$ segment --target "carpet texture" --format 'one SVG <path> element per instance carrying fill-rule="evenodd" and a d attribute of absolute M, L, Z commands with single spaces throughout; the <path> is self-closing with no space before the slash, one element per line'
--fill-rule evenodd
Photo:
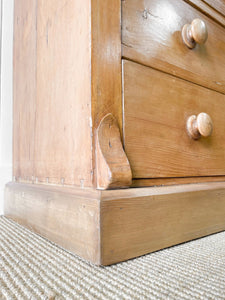
<path fill-rule="evenodd" d="M 90 264 L 58 247 L 26 229 L 3 217 L 0 217 L 0 299 L 108 299 L 206 299 L 225 299 L 225 232 L 220 233 L 141 257 L 130 261 L 107 267 L 98 267 Z"/>

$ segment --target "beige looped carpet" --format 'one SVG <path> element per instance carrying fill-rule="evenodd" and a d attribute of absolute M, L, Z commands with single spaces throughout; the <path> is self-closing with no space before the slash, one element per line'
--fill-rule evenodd
<path fill-rule="evenodd" d="M 102 299 L 203 299 L 225 299 L 225 232 L 217 234 L 145 256 L 109 267 L 100 267 L 94 266 L 58 247 L 26 229 L 3 217 L 0 217 L 0 299 Z"/>

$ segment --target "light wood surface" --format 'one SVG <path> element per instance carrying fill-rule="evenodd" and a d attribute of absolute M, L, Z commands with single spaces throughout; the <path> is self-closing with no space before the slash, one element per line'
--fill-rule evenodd
<path fill-rule="evenodd" d="M 92 0 L 92 9 L 91 13 L 92 21 L 92 114 L 94 126 L 96 129 L 102 118 L 108 113 L 113 114 L 117 120 L 120 130 L 122 129 L 122 92 L 121 81 L 122 81 L 121 68 L 121 0 Z"/>
<path fill-rule="evenodd" d="M 224 28 L 213 21 L 183 1 L 169 0 L 162 0 L 156 1 L 146 0 L 130 0 L 128 1 L 122 1 L 122 53 L 124 57 L 155 68 L 163 71 L 221 92 L 225 94 L 225 81 L 224 77 L 225 61 L 225 39 Z M 190 24 L 195 18 L 199 18 L 205 22 L 208 29 L 208 39 L 204 45 L 198 45 L 192 50 L 186 47 L 182 40 L 181 30 L 185 24 Z"/>
<path fill-rule="evenodd" d="M 225 183 L 212 181 L 225 181 L 224 138 L 225 81 L 224 77 L 225 61 L 225 18 L 203 1 L 147 0 L 86 0 L 82 1 L 74 0 L 15 0 L 14 35 L 14 172 L 15 182 L 6 186 L 4 205 L 5 215 L 67 249 L 94 263 L 107 265 L 128 259 L 195 238 L 225 229 Z M 207 23 L 208 39 L 204 45 L 197 45 L 192 51 L 183 44 L 181 32 L 183 26 L 192 22 L 196 17 Z M 210 137 L 193 140 L 188 134 L 186 126 L 188 117 L 203 112 L 209 114 L 213 123 L 213 131 Z M 130 185 L 134 186 L 153 185 L 174 185 L 155 188 L 137 188 L 121 189 Z M 124 61 L 124 78 L 122 78 L 122 56 L 140 63 Z M 194 181 L 207 183 L 189 184 Z M 121 36 L 123 41 L 121 50 Z"/>
<path fill-rule="evenodd" d="M 225 180 L 225 176 L 207 176 L 201 177 L 197 176 L 199 177 L 190 177 L 170 178 L 161 178 L 141 179 L 134 179 L 133 178 L 131 187 L 140 187 L 138 188 L 145 187 L 168 186 L 172 185 L 189 184 L 201 183 L 214 182 L 224 182 Z"/>
<path fill-rule="evenodd" d="M 100 191 L 92 189 L 70 188 L 30 184 L 10 183 L 6 187 L 5 215 L 10 218 L 67 249 L 97 264 L 108 265 L 132 258 L 179 243 L 220 231 L 225 229 L 225 220 L 224 216 L 225 206 L 225 182 L 221 183 L 193 184 L 156 188 L 140 188 Z"/>
<path fill-rule="evenodd" d="M 89 1 L 42 1 L 22 1 L 15 0 L 14 80 L 14 175 L 18 181 L 53 183 L 61 185 L 68 184 L 86 186 L 92 185 L 92 138 L 92 130 L 90 118 L 91 114 L 91 87 L 90 77 L 91 65 L 90 61 L 91 49 L 89 45 L 90 36 Z M 86 10 L 82 9 L 85 4 Z"/>
<path fill-rule="evenodd" d="M 124 85 L 124 143 L 125 151 L 129 160 L 134 178 L 179 177 L 225 175 L 225 162 L 224 158 L 225 148 L 224 138 L 225 124 L 224 120 L 225 100 L 224 95 L 150 68 L 128 61 L 123 61 Z M 209 113 L 214 125 L 214 130 L 211 137 L 194 140 L 189 136 L 186 127 L 187 120 L 192 114 L 197 115 L 202 112 Z"/>
<path fill-rule="evenodd" d="M 225 16 L 225 1 L 223 0 L 203 0 L 203 2 L 207 3 L 210 7 L 218 11 L 218 12 L 224 16 Z"/>
<path fill-rule="evenodd" d="M 102 120 L 97 130 L 97 145 L 96 154 L 97 176 L 97 188 L 101 189 L 122 188 L 129 187 L 132 182 L 132 174 L 128 159 L 124 151 L 117 121 L 112 114 L 107 114 Z"/>
<path fill-rule="evenodd" d="M 91 71 L 92 81 L 92 101 L 91 105 L 92 109 L 93 138 L 92 142 L 93 156 L 93 175 L 94 185 L 97 186 L 97 177 L 95 160 L 96 156 L 96 131 L 102 118 L 109 113 L 113 114 L 118 123 L 121 134 L 122 132 L 122 78 L 121 55 L 121 0 L 92 0 L 91 11 L 91 17 L 92 33 L 91 37 L 92 49 Z"/>
<path fill-rule="evenodd" d="M 92 144 L 91 133 L 92 129 L 90 120 L 91 112 L 91 107 L 90 103 L 91 97 L 90 77 L 91 65 L 90 57 L 91 55 L 91 48 L 89 43 L 91 22 L 89 17 L 90 1 L 86 0 L 81 2 L 72 0 L 67 1 L 43 0 L 38 0 L 37 11 L 37 93 L 35 132 L 35 176 L 39 182 L 83 186 L 92 186 L 92 153 L 91 155 Z"/>
<path fill-rule="evenodd" d="M 216 22 L 224 27 L 225 27 L 225 19 L 221 12 L 215 10 L 206 3 L 206 1 L 202 0 L 183 0 L 186 2 L 191 5 L 195 8 L 203 13 L 214 20 Z M 212 0 L 213 6 L 217 5 L 217 0 Z M 222 1 L 224 0 L 220 0 Z"/>
<path fill-rule="evenodd" d="M 83 1 L 71 0 L 67 1 L 53 0 L 24 1 L 15 0 L 15 6 L 14 91 L 15 114 L 14 129 L 14 175 L 17 181 L 39 183 L 63 185 L 74 185 L 83 187 L 96 185 L 95 146 L 96 130 L 102 118 L 108 113 L 113 113 L 117 120 L 121 133 L 122 131 L 121 49 L 121 0 L 112 1 L 88 0 Z"/>
<path fill-rule="evenodd" d="M 36 99 L 36 0 L 16 0 L 14 7 L 14 51 L 13 74 L 13 95 L 14 99 L 13 104 L 13 171 L 15 178 L 28 178 L 31 180 L 34 168 L 34 133 L 35 121 Z"/>
<path fill-rule="evenodd" d="M 58 187 L 33 184 L 10 183 L 6 185 L 5 196 L 4 215 L 27 227 L 31 230 L 56 243 L 62 247 L 77 254 L 82 257 L 97 264 L 100 264 L 100 233 L 99 192 L 95 190 L 70 188 L 62 188 Z"/>
<path fill-rule="evenodd" d="M 170 187 L 154 188 L 131 189 L 118 191 L 103 191 L 101 203 L 101 240 L 102 246 L 101 261 L 103 265 L 111 264 L 138 256 L 170 246 L 213 233 L 224 230 L 225 228 L 225 183 L 183 185 Z"/>

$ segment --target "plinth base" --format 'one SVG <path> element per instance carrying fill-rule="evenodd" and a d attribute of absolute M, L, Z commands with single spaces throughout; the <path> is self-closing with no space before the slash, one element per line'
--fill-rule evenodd
<path fill-rule="evenodd" d="M 164 248 L 217 232 L 225 230 L 225 182 L 213 182 L 211 183 L 191 184 L 162 187 L 140 188 L 133 188 L 121 190 L 108 190 L 104 191 L 89 189 L 73 188 L 31 184 L 12 183 L 6 184 L 4 211 L 6 217 L 10 218 L 68 250 L 98 265 L 110 265 Z"/>

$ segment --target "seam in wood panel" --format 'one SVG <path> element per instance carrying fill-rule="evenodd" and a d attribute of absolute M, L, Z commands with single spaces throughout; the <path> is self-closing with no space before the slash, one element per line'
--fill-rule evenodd
<path fill-rule="evenodd" d="M 220 11 L 216 9 L 204 0 L 200 0 L 203 2 L 204 2 L 204 4 L 208 6 L 208 7 L 214 11 L 216 12 L 214 13 L 217 13 L 221 15 L 221 17 L 225 18 L 224 17 L 224 16 Z"/>
<path fill-rule="evenodd" d="M 191 178 L 189 179 L 194 178 L 215 178 L 219 177 L 217 178 L 224 177 L 225 175 L 225 174 L 223 175 L 218 175 L 212 176 L 208 175 L 204 176 L 189 176 L 173 177 L 157 177 L 141 178 L 133 178 L 133 180 L 153 180 L 160 179 L 158 180 L 163 179 L 176 179 Z"/>
<path fill-rule="evenodd" d="M 198 86 L 205 88 L 214 92 L 221 93 L 219 94 L 225 95 L 225 93 L 222 92 L 206 86 L 200 84 L 189 80 L 184 78 L 177 75 L 172 74 L 161 69 L 153 67 L 138 61 L 134 59 L 131 59 L 125 56 L 122 56 L 122 59 L 125 60 L 132 62 L 137 64 L 151 69 L 156 70 L 171 76 L 182 80 Z M 123 43 L 121 44 L 125 46 L 126 47 L 130 47 Z"/>
<path fill-rule="evenodd" d="M 206 12 L 206 11 L 195 4 L 190 0 L 182 0 L 187 3 L 191 6 L 195 8 L 195 9 L 199 11 L 211 19 L 216 23 L 223 27 L 224 29 L 225 27 L 225 19 L 223 15 L 222 15 L 216 10 L 212 8 L 206 3 L 205 4 L 204 0 L 202 1 L 204 5 L 208 6 L 209 8 L 209 9 L 213 10 L 214 13 L 219 14 L 219 16 L 220 16 L 224 19 L 224 23 L 222 23 L 219 21 L 209 13 Z"/>
<path fill-rule="evenodd" d="M 112 190 L 108 190 L 102 191 L 101 198 L 101 202 L 103 203 L 106 201 L 117 199 L 131 198 L 136 197 L 141 197 L 152 196 L 161 194 L 162 195 L 167 195 L 175 193 L 179 193 L 183 194 L 187 192 L 203 191 L 208 190 L 208 191 L 216 189 L 224 189 L 225 187 L 225 181 L 221 181 L 223 182 L 215 182 L 199 183 L 183 184 L 179 184 L 168 186 L 162 186 L 156 187 L 152 186 L 144 187 L 137 187 L 126 189 Z"/>
<path fill-rule="evenodd" d="M 124 150 L 125 152 L 125 103 L 124 86 L 124 74 L 123 59 L 122 62 L 121 66 L 122 70 L 121 69 L 122 73 L 122 142 Z M 122 47 L 122 44 L 121 45 Z"/>

